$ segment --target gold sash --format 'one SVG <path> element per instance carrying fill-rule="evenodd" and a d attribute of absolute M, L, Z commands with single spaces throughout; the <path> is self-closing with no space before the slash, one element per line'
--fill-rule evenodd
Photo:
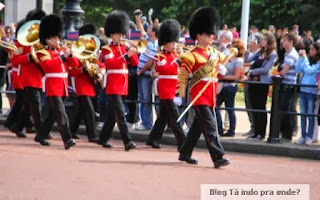
<path fill-rule="evenodd" d="M 191 84 L 190 90 L 202 79 L 206 77 L 212 77 L 215 70 L 213 70 L 219 62 L 219 59 L 210 59 L 212 60 L 208 60 L 206 64 L 200 67 L 193 75 L 191 80 Z"/>

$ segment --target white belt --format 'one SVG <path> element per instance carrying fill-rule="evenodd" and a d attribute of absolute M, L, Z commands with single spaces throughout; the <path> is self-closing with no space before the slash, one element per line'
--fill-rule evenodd
<path fill-rule="evenodd" d="M 106 73 L 109 74 L 128 74 L 128 69 L 109 69 L 111 70 L 107 70 Z"/>
<path fill-rule="evenodd" d="M 218 80 L 219 79 L 215 78 L 212 80 L 211 81 L 211 77 L 205 77 L 200 80 L 207 82 L 212 81 L 217 82 Z"/>
<path fill-rule="evenodd" d="M 21 65 L 19 65 L 18 68 L 12 68 L 12 70 L 16 72 L 18 76 L 20 76 L 21 70 Z"/>
<path fill-rule="evenodd" d="M 178 75 L 159 75 L 158 78 L 161 79 L 170 79 L 177 80 L 178 79 Z"/>
<path fill-rule="evenodd" d="M 45 82 L 47 78 L 68 78 L 68 73 L 64 72 L 60 72 L 62 73 L 46 73 L 45 76 L 42 77 L 42 91 L 45 92 Z"/>
<path fill-rule="evenodd" d="M 45 78 L 68 78 L 68 73 L 64 72 L 60 73 L 47 73 L 45 74 Z"/>
<path fill-rule="evenodd" d="M 122 75 L 128 74 L 128 69 L 109 69 L 111 70 L 107 70 L 104 76 L 103 83 L 103 88 L 105 88 L 107 83 L 107 76 L 110 74 L 124 74 Z"/>

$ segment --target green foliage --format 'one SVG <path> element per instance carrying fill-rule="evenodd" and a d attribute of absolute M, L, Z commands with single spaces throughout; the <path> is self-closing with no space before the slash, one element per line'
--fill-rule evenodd
<path fill-rule="evenodd" d="M 170 18 L 175 18 L 182 24 L 187 24 L 189 17 L 194 10 L 201 6 L 215 6 L 219 9 L 222 21 L 230 26 L 240 26 L 241 21 L 242 1 L 226 0 L 163 0 L 159 1 L 149 0 L 119 0 L 115 1 L 109 0 L 83 0 L 81 4 L 82 9 L 85 10 L 85 23 L 93 23 L 98 26 L 102 26 L 107 13 L 114 9 L 118 9 L 125 10 L 133 20 L 133 11 L 139 7 L 143 12 L 145 16 L 150 8 L 154 8 L 154 16 L 162 20 Z M 320 14 L 319 10 L 320 6 L 320 1 L 318 0 L 250 0 L 250 24 L 254 25 L 260 28 L 265 28 L 272 24 L 278 27 L 290 27 L 294 24 L 299 24 L 302 30 L 311 29 L 316 30 L 320 30 Z M 61 9 L 64 2 L 60 0 L 56 0 L 57 8 Z"/>

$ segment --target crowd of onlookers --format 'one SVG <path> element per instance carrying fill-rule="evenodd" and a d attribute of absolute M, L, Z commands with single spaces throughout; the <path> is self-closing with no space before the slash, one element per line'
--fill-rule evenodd
<path fill-rule="evenodd" d="M 245 84 L 243 89 L 245 98 L 246 108 L 265 110 L 271 79 L 271 69 L 277 66 L 277 74 L 283 78 L 279 96 L 280 107 L 281 111 L 289 111 L 296 112 L 300 98 L 300 112 L 310 114 L 319 113 L 319 101 L 317 101 L 317 87 L 296 87 L 289 84 L 308 84 L 316 86 L 320 78 L 318 74 L 320 70 L 320 41 L 315 41 L 311 30 L 300 32 L 298 26 L 294 25 L 291 30 L 287 28 L 277 29 L 272 24 L 266 29 L 259 30 L 255 25 L 250 27 L 247 47 L 244 46 L 236 27 L 229 28 L 225 23 L 217 35 L 217 48 L 227 56 L 230 52 L 230 48 L 238 48 L 238 53 L 226 66 L 228 73 L 222 78 L 226 80 L 218 85 L 217 108 L 224 103 L 226 108 L 235 108 L 235 97 L 238 90 L 238 84 L 233 82 L 244 77 L 250 81 L 265 83 L 263 84 Z M 153 107 L 158 115 L 159 108 L 151 102 L 157 103 L 157 75 L 153 67 L 152 59 L 159 48 L 157 42 L 160 25 L 159 19 L 137 15 L 135 15 L 135 21 L 130 21 L 130 30 L 140 30 L 141 36 L 147 40 L 147 51 L 140 54 L 139 59 L 139 66 L 129 66 L 129 94 L 126 98 L 127 121 L 129 129 L 144 130 L 151 130 L 154 122 L 153 115 Z M 254 140 L 263 140 L 266 135 L 267 113 L 259 112 L 248 112 L 250 124 L 250 130 L 245 135 Z M 319 140 L 318 127 L 320 120 L 313 117 L 301 116 L 301 136 L 297 143 L 311 145 L 312 141 Z M 235 136 L 236 124 L 235 110 L 230 109 L 223 118 L 217 109 L 217 119 L 218 131 L 221 136 L 230 137 Z M 281 133 L 282 139 L 291 141 L 293 136 L 298 133 L 298 123 L 297 116 L 291 115 L 281 115 Z M 0 67 L 0 85 L 1 89 L 7 81 L 7 91 L 11 91 L 10 82 L 6 74 L 11 65 L 7 63 L 7 56 L 4 48 L 0 46 L 0 65 L 7 65 L 6 69 Z M 104 90 L 97 86 L 96 109 L 101 121 L 96 125 L 101 128 L 103 124 L 105 107 L 107 103 Z M 11 41 L 15 38 L 14 26 L 4 26 L 2 40 Z M 191 125 L 193 114 L 192 108 L 181 121 L 181 125 L 186 131 Z M 189 35 L 186 26 L 181 26 L 181 42 L 187 42 Z M 102 42 L 107 44 L 109 40 L 105 37 L 103 28 L 98 28 L 98 35 Z M 6 93 L 11 107 L 14 102 L 14 93 Z M 191 99 L 187 94 L 182 105 L 187 105 Z M 2 112 L 2 98 L 0 98 L 0 112 Z"/>

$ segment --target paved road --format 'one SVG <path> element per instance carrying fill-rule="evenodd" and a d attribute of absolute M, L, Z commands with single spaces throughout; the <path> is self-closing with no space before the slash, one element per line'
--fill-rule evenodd
<path fill-rule="evenodd" d="M 178 155 L 175 146 L 165 146 L 160 150 L 151 149 L 142 143 L 138 143 L 138 148 L 129 152 L 125 152 L 121 141 L 112 141 L 114 149 L 104 149 L 96 145 L 87 142 L 84 136 L 77 142 L 77 146 L 67 151 L 63 147 L 59 134 L 55 133 L 50 147 L 42 147 L 33 141 L 34 134 L 25 139 L 17 138 L 0 126 L 0 200 L 41 200 L 66 199 L 70 200 L 107 199 L 117 200 L 132 199 L 151 199 L 155 200 L 170 199 L 200 199 L 200 184 L 241 184 L 245 183 L 252 184 L 258 183 L 297 184 L 310 184 L 312 200 L 318 200 L 320 188 L 320 162 L 288 158 L 234 153 L 228 153 L 227 157 L 231 160 L 231 165 L 223 169 L 216 170 L 212 167 L 212 163 L 206 150 L 196 149 L 193 156 L 199 160 L 198 166 L 193 166 L 182 163 L 177 160 Z"/>

